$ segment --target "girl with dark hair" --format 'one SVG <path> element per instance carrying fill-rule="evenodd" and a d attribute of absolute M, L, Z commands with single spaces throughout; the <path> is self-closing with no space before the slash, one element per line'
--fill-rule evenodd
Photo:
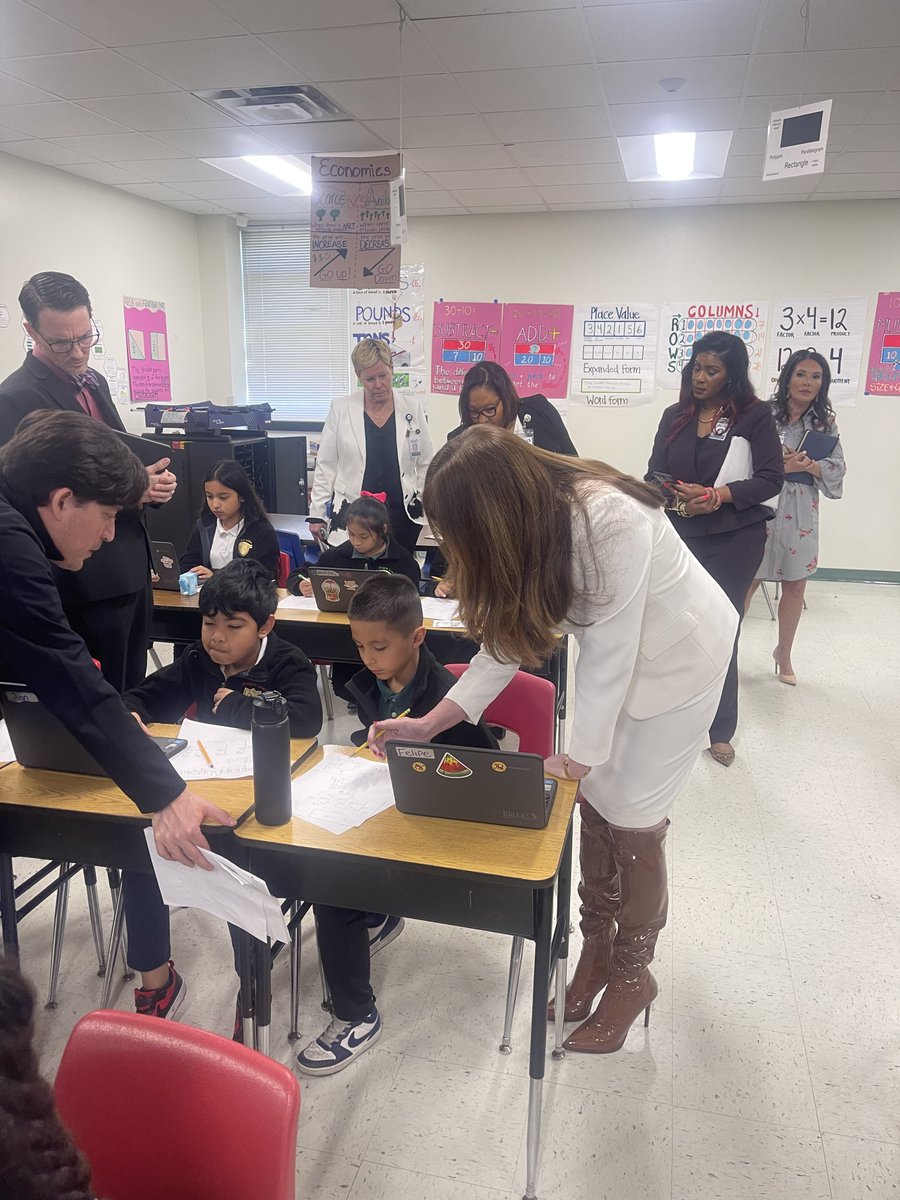
<path fill-rule="evenodd" d="M 747 606 L 761 580 L 780 583 L 782 588 L 778 611 L 778 643 L 773 654 L 777 679 L 793 687 L 797 682 L 790 656 L 802 611 L 807 577 L 817 568 L 818 554 L 819 498 L 840 499 L 846 467 L 834 414 L 828 395 L 832 375 L 827 360 L 813 349 L 803 349 L 792 354 L 781 371 L 771 403 L 783 448 L 786 481 L 780 496 L 774 522 L 769 528 L 764 557 L 748 593 Z M 815 461 L 799 446 L 810 429 L 838 439 L 826 457 Z"/>
<path fill-rule="evenodd" d="M 267 516 L 262 502 L 243 467 L 233 459 L 218 461 L 209 470 L 204 481 L 205 503 L 190 541 L 180 560 L 180 572 L 193 571 L 203 582 L 233 559 L 250 558 L 257 560 L 276 579 L 279 556 L 279 547 L 276 533 Z"/>
<path fill-rule="evenodd" d="M 493 361 L 484 361 L 471 368 L 464 378 L 459 400 L 460 425 L 448 434 L 448 440 L 457 436 L 466 428 L 483 422 L 510 430 L 542 449 L 575 456 L 577 452 L 559 413 L 544 395 L 536 395 L 520 398 L 510 377 L 503 367 Z"/>
<path fill-rule="evenodd" d="M 568 1049 L 605 1054 L 620 1049 L 635 1018 L 650 1006 L 659 989 L 648 967 L 668 912 L 664 846 L 672 805 L 700 750 L 719 699 L 738 620 L 726 597 L 672 530 L 657 489 L 604 464 L 545 452 L 504 430 L 483 426 L 469 430 L 438 451 L 428 471 L 423 501 L 431 525 L 441 541 L 456 585 L 460 618 L 482 648 L 460 680 L 426 716 L 376 722 L 369 730 L 369 748 L 383 757 L 383 742 L 395 738 L 426 742 L 461 720 L 476 721 L 522 665 L 535 667 L 556 648 L 560 629 L 575 638 L 574 707 L 569 753 L 546 759 L 545 769 L 563 778 L 581 780 L 582 953 L 566 994 L 565 1020 L 583 1022 L 565 1042 Z"/>
<path fill-rule="evenodd" d="M 698 339 L 683 370 L 679 402 L 665 409 L 657 431 L 645 478 L 658 483 L 666 496 L 670 518 L 691 551 L 722 588 L 741 617 L 747 592 L 764 553 L 766 522 L 772 519 L 773 509 L 765 503 L 776 498 L 784 482 L 783 456 L 771 408 L 758 399 L 749 378 L 749 356 L 743 339 L 718 330 Z M 738 713 L 738 684 L 737 667 L 738 631 L 718 710 L 709 729 L 710 755 L 723 766 L 730 767 L 736 754 L 730 742 L 736 730 Z"/>
<path fill-rule="evenodd" d="M 11 1200 L 91 1200 L 90 1170 L 56 1113 L 51 1088 L 40 1075 L 33 1047 L 34 994 L 12 957 L 0 958 L 0 1195 Z"/>

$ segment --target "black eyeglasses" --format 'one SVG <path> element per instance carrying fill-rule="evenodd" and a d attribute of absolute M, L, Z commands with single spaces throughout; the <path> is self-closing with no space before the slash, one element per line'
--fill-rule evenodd
<path fill-rule="evenodd" d="M 477 422 L 481 418 L 492 419 L 498 411 L 499 407 L 499 403 L 477 410 L 468 409 L 468 414 L 472 422 Z"/>
<path fill-rule="evenodd" d="M 68 340 L 59 340 L 49 341 L 40 334 L 41 339 L 52 353 L 62 356 L 69 354 L 77 346 L 82 349 L 88 349 L 98 343 L 100 339 L 100 333 L 93 321 L 91 321 L 92 331 L 76 339 Z"/>

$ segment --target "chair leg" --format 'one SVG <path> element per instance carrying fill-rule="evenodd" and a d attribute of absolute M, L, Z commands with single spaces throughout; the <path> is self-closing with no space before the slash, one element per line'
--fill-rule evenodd
<path fill-rule="evenodd" d="M 508 1055 L 511 1053 L 511 1029 L 515 1011 L 523 954 L 524 940 L 521 936 L 513 937 L 510 959 L 507 994 L 502 1041 L 499 1047 L 500 1054 Z"/>
<path fill-rule="evenodd" d="M 93 939 L 98 962 L 98 977 L 104 977 L 107 963 L 104 944 L 102 919 L 99 904 L 97 888 L 96 869 L 92 866 L 86 866 L 83 871 L 91 929 Z"/>
<path fill-rule="evenodd" d="M 117 948 L 121 945 L 123 957 L 123 971 L 122 978 L 126 983 L 134 980 L 134 973 L 127 964 L 127 933 L 124 926 L 124 914 L 123 921 L 120 927 L 121 931 L 120 938 L 116 944 Z M 113 902 L 114 911 L 119 903 L 119 897 L 121 893 L 121 875 L 117 869 L 111 868 L 107 872 L 111 897 Z M 114 963 L 108 963 L 108 971 L 114 970 Z"/>
<path fill-rule="evenodd" d="M 101 995 L 100 1007 L 105 1009 L 110 1007 L 118 957 L 121 948 L 123 953 L 127 953 L 124 948 L 124 906 L 121 885 L 114 889 L 114 910 L 107 954 L 107 969 Z"/>
<path fill-rule="evenodd" d="M 320 663 L 318 667 L 326 713 L 328 720 L 333 720 L 334 716 L 334 709 L 332 693 L 330 681 L 328 677 L 326 665 Z"/>
<path fill-rule="evenodd" d="M 299 920 L 291 930 L 290 955 L 290 984 L 291 1022 L 288 1037 L 291 1042 L 296 1041 L 299 1037 L 299 1005 L 300 983 L 301 949 L 300 941 L 301 933 L 301 924 Z M 300 905 L 295 903 L 291 910 L 291 917 L 296 916 Z"/>
<path fill-rule="evenodd" d="M 50 974 L 48 997 L 45 1007 L 49 1010 L 55 1009 L 57 1005 L 58 981 L 66 923 L 69 888 L 69 880 L 65 879 L 61 882 L 57 891 L 52 936 Z M 69 863 L 60 863 L 60 879 L 69 868 Z"/>

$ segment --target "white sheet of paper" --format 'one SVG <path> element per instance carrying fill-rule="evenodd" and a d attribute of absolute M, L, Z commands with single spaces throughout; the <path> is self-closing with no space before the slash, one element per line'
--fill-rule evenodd
<path fill-rule="evenodd" d="M 11 742 L 5 720 L 0 720 L 0 763 L 12 762 L 17 761 L 15 755 Z"/>
<path fill-rule="evenodd" d="M 423 616 L 438 621 L 458 621 L 457 601 L 448 598 L 430 597 L 422 597 Z"/>
<path fill-rule="evenodd" d="M 210 872 L 161 858 L 156 848 L 152 828 L 144 830 L 150 857 L 163 899 L 166 905 L 197 908 L 235 924 L 257 939 L 288 942 L 289 935 L 279 903 L 269 892 L 265 883 L 217 854 L 201 848 L 201 852 L 213 868 Z"/>
<path fill-rule="evenodd" d="M 180 736 L 189 743 L 172 761 L 175 768 L 184 780 L 244 778 L 253 775 L 251 740 L 251 731 L 187 720 L 182 721 Z M 209 767 L 198 747 L 198 740 L 202 742 L 213 764 Z"/>
<path fill-rule="evenodd" d="M 310 611 L 317 611 L 317 605 L 314 596 L 295 596 L 291 595 L 279 601 L 278 608 L 307 610 Z"/>
<path fill-rule="evenodd" d="M 387 765 L 349 756 L 331 753 L 318 765 L 292 782 L 292 810 L 294 815 L 337 835 L 357 826 L 393 805 L 394 801 Z"/>

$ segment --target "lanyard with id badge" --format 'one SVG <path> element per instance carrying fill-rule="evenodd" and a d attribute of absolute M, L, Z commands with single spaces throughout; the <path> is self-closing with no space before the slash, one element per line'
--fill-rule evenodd
<path fill-rule="evenodd" d="M 534 445 L 535 437 L 535 433 L 531 424 L 532 418 L 530 413 L 527 413 L 522 416 L 521 420 L 524 438 L 529 445 Z"/>
<path fill-rule="evenodd" d="M 728 434 L 731 422 L 727 416 L 720 416 L 708 436 L 711 441 L 724 441 Z"/>
<path fill-rule="evenodd" d="M 408 441 L 408 448 L 411 457 L 416 458 L 421 455 L 421 430 L 417 427 L 415 431 L 412 430 L 413 414 L 408 411 L 405 415 L 407 426 L 406 437 Z"/>

